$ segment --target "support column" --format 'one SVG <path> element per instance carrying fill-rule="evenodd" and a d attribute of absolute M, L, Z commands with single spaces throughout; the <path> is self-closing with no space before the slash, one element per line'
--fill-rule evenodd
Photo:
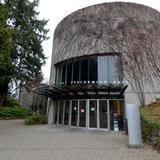
<path fill-rule="evenodd" d="M 77 122 L 77 127 L 79 127 L 79 119 L 80 115 L 79 112 L 80 100 L 78 100 L 78 109 Z"/>
<path fill-rule="evenodd" d="M 109 100 L 107 100 L 107 109 L 108 117 L 107 115 L 108 119 L 108 129 L 110 132 L 110 107 Z"/>
<path fill-rule="evenodd" d="M 59 120 L 60 108 L 60 101 L 58 101 L 58 106 L 57 119 L 57 124 L 56 122 L 57 126 L 59 124 Z"/>
<path fill-rule="evenodd" d="M 53 124 L 55 124 L 56 120 L 55 121 L 56 117 L 56 110 L 57 104 L 55 100 L 53 103 L 54 107 L 53 105 Z"/>
<path fill-rule="evenodd" d="M 70 100 L 69 103 L 69 120 L 68 125 L 71 126 L 71 121 L 72 109 L 72 100 Z"/>
<path fill-rule="evenodd" d="M 87 98 L 86 103 L 86 128 L 89 128 L 89 100 Z"/>
<path fill-rule="evenodd" d="M 99 100 L 97 100 L 97 127 L 98 129 L 100 125 L 99 122 L 100 122 L 99 119 Z"/>
<path fill-rule="evenodd" d="M 53 102 L 54 103 L 52 99 L 50 99 L 50 101 L 48 109 L 48 124 L 53 124 L 53 116 L 54 106 Z"/>
<path fill-rule="evenodd" d="M 63 105 L 63 114 L 62 121 L 62 125 L 64 125 L 64 121 L 65 111 L 65 101 L 62 101 Z"/>

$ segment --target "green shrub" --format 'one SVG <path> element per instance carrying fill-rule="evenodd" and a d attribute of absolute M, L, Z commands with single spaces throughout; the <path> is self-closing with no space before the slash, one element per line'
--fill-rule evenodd
<path fill-rule="evenodd" d="M 140 111 L 141 113 L 141 117 L 143 124 L 144 125 L 151 131 L 153 131 L 159 129 L 160 129 L 160 107 L 141 107 Z"/>
<path fill-rule="evenodd" d="M 28 110 L 24 108 L 16 107 L 0 107 L 0 119 L 7 119 L 22 118 L 26 118 L 24 117 L 29 116 L 33 114 Z"/>
<path fill-rule="evenodd" d="M 5 105 L 5 106 L 14 107 L 20 107 L 20 104 L 18 100 L 12 97 L 8 97 L 7 100 L 6 104 Z"/>
<path fill-rule="evenodd" d="M 160 137 L 158 137 L 158 133 L 160 132 L 160 106 L 155 107 L 151 107 L 145 106 L 147 107 L 141 107 L 140 111 L 141 115 L 142 129 L 142 134 L 143 138 L 145 141 L 150 143 L 155 148 L 159 150 L 160 150 Z"/>
<path fill-rule="evenodd" d="M 46 124 L 47 123 L 47 119 L 46 116 L 42 115 L 31 115 L 33 116 L 26 117 L 25 122 L 25 124 L 29 125 L 38 124 Z"/>

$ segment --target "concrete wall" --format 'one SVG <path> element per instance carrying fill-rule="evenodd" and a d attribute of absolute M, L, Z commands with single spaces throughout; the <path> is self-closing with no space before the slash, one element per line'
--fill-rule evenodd
<path fill-rule="evenodd" d="M 146 6 L 133 3 L 117 2 L 107 3 L 99 4 L 87 7 L 74 12 L 63 19 L 57 26 L 54 33 L 53 46 L 51 69 L 50 80 L 49 84 L 53 85 L 55 81 L 55 64 L 70 58 L 94 54 L 103 53 L 115 52 L 122 53 L 127 53 L 131 49 L 124 46 L 123 41 L 115 40 L 118 35 L 122 40 L 125 35 L 119 32 L 119 29 L 123 28 L 125 32 L 129 32 L 138 29 L 138 32 L 145 33 L 146 26 L 152 28 L 152 24 L 159 24 L 160 20 L 160 13 L 152 8 Z M 137 93 L 129 87 L 125 93 L 126 99 L 126 103 L 135 103 L 139 104 Z M 147 90 L 145 94 L 146 94 L 146 103 L 149 103 L 155 99 L 159 95 L 155 92 L 154 94 Z M 122 55 L 125 56 L 125 54 Z"/>
<path fill-rule="evenodd" d="M 87 7 L 74 12 L 63 19 L 58 25 L 54 32 L 53 47 L 52 60 L 51 73 L 50 84 L 54 84 L 55 75 L 54 64 L 73 57 L 88 55 L 93 54 L 113 52 L 127 52 L 128 48 L 122 46 L 125 44 L 121 41 L 115 41 L 116 36 L 122 36 L 121 34 L 117 34 L 117 32 L 122 26 L 127 32 L 131 29 L 138 28 L 142 30 L 152 22 L 160 22 L 160 13 L 157 11 L 149 7 L 133 3 L 117 2 L 112 3 L 107 3 L 99 4 Z"/>
<path fill-rule="evenodd" d="M 25 108 L 28 109 L 32 110 L 31 109 L 31 106 L 33 102 L 33 95 L 35 95 L 31 92 L 28 92 L 27 90 L 23 88 L 20 96 L 20 105 Z"/>
<path fill-rule="evenodd" d="M 148 88 L 147 82 L 144 86 L 144 90 L 145 102 L 146 105 L 151 103 L 151 102 L 155 101 L 155 99 L 160 97 L 160 93 L 159 86 L 156 87 L 158 88 L 153 91 L 150 90 L 150 88 Z M 139 105 L 141 105 L 139 101 L 138 93 L 139 92 L 135 91 L 134 87 L 133 89 L 129 83 L 128 87 L 125 92 L 125 98 L 126 104 L 129 103 L 133 103 Z"/>

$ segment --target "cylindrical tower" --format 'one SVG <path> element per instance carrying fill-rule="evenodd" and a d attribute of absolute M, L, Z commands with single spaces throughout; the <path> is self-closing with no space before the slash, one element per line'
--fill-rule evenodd
<path fill-rule="evenodd" d="M 48 108 L 50 121 L 56 124 L 60 124 L 79 127 L 93 128 L 113 130 L 123 130 L 124 106 L 124 102 L 125 98 L 124 93 L 127 87 L 129 88 L 125 81 L 126 80 L 132 85 L 136 92 L 128 91 L 126 100 L 143 103 L 145 99 L 145 92 L 149 87 L 146 77 L 149 77 L 149 76 L 146 72 L 150 66 L 154 68 L 150 62 L 151 58 L 155 57 L 153 49 L 148 47 L 152 42 L 154 47 L 153 48 L 158 50 L 157 42 L 159 42 L 159 39 L 157 35 L 160 35 L 159 29 L 160 13 L 152 8 L 133 3 L 117 2 L 112 3 L 106 3 L 90 6 L 79 10 L 69 15 L 62 20 L 55 29 L 53 43 L 52 62 L 50 80 L 50 85 L 48 91 L 48 95 L 51 100 Z M 157 51 L 155 65 L 160 54 Z M 149 80 L 151 80 L 155 72 L 150 74 Z"/>

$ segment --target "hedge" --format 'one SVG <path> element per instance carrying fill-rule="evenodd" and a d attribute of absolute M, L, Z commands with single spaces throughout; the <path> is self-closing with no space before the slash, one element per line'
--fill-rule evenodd
<path fill-rule="evenodd" d="M 151 107 L 145 106 L 147 107 L 141 107 L 140 112 L 141 112 L 142 128 L 142 135 L 144 140 L 149 143 L 154 147 L 159 150 L 160 150 L 160 107 Z"/>
<path fill-rule="evenodd" d="M 29 125 L 40 124 L 46 124 L 47 123 L 47 119 L 46 116 L 42 115 L 31 115 L 33 116 L 29 116 L 25 118 L 25 124 Z"/>
<path fill-rule="evenodd" d="M 0 119 L 11 119 L 22 118 L 26 118 L 24 117 L 29 116 L 33 114 L 28 110 L 24 108 L 18 107 L 0 107 Z"/>

